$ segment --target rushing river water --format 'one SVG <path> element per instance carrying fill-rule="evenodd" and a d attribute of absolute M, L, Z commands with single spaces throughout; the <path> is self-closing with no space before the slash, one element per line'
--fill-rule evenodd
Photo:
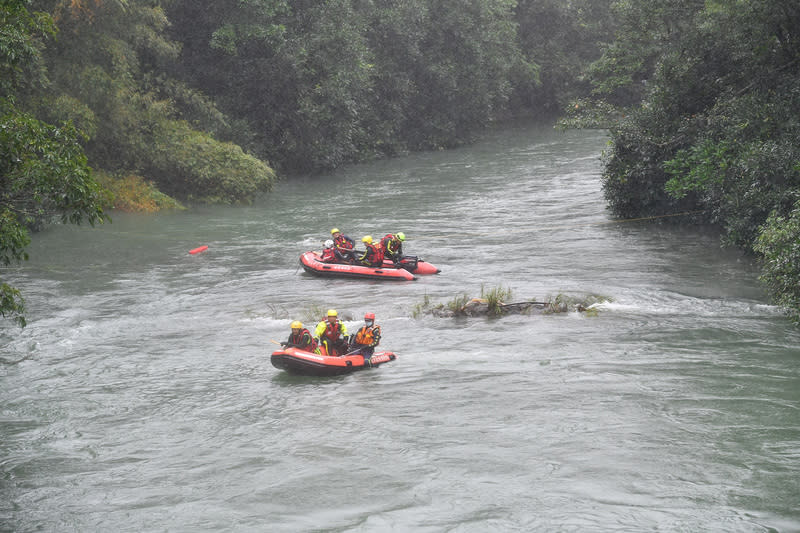
<path fill-rule="evenodd" d="M 331 175 L 281 183 L 270 197 L 249 208 L 204 207 L 167 215 L 114 215 L 114 222 L 97 228 L 57 226 L 35 236 L 25 265 L 2 272 L 26 297 L 29 325 L 22 331 L 5 322 L 0 331 L 0 531 L 276 531 L 800 531 L 800 334 L 765 297 L 750 258 L 721 248 L 714 232 L 668 227 L 649 221 L 612 222 L 605 208 L 599 178 L 606 135 L 593 131 L 557 132 L 548 127 L 522 126 L 505 129 L 466 149 L 416 155 L 346 169 Z M 366 311 L 374 311 L 383 330 L 382 347 L 397 352 L 397 361 L 338 379 L 295 377 L 271 367 L 269 355 L 297 317 L 310 327 L 328 307 L 337 308 L 353 331 Z M 443 269 L 441 274 L 400 283 L 317 279 L 299 269 L 299 253 L 319 247 L 334 225 L 355 238 L 403 230 L 407 249 Z M 511 301 L 598 295 L 608 298 L 596 313 L 457 319 L 413 314 L 423 300 L 439 303 L 499 287 L 512 290 Z M 195 256 L 186 252 L 205 243 L 210 249 Z"/>

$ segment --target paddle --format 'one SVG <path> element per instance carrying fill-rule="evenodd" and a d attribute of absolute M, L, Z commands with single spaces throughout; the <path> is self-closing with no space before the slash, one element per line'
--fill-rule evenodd
<path fill-rule="evenodd" d="M 290 347 L 285 344 L 274 340 L 273 339 L 269 339 L 270 341 L 271 342 L 282 347 L 283 348 L 285 348 Z"/>

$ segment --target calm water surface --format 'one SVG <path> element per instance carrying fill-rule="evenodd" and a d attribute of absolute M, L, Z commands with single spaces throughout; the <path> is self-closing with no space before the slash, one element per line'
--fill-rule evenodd
<path fill-rule="evenodd" d="M 713 231 L 668 228 L 651 222 L 613 222 L 605 210 L 599 178 L 606 135 L 592 131 L 559 133 L 548 127 L 522 126 L 505 129 L 466 149 L 418 155 L 345 169 L 332 175 L 281 183 L 270 197 L 249 208 L 204 207 L 176 214 L 114 215 L 114 223 L 93 229 L 57 226 L 35 236 L 26 265 L 2 272 L 26 296 L 29 326 L 21 331 L 4 322 L 0 335 L 0 531 L 473 531 L 800 531 L 800 333 L 767 301 L 750 258 L 720 247 Z M 300 319 L 310 327 L 328 307 L 335 307 L 354 330 L 366 310 L 375 312 L 384 333 L 382 347 L 398 352 L 398 360 L 374 370 L 328 379 L 292 377 L 270 366 L 271 340 L 285 340 L 290 320 Z M 317 279 L 299 269 L 299 253 L 317 248 L 334 225 L 355 238 L 403 230 L 408 238 L 405 248 L 443 269 L 441 274 L 404 283 Z M 414 317 L 415 307 L 426 299 L 438 304 L 498 286 L 512 291 L 511 301 L 601 295 L 608 299 L 593 317 L 574 312 L 559 315 L 461 319 Z M 205 243 L 210 249 L 194 257 L 186 252 Z"/>

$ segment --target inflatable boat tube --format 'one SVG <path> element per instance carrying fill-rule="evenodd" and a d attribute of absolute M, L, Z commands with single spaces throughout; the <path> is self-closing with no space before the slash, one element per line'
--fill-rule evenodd
<path fill-rule="evenodd" d="M 316 275 L 330 277 L 343 277 L 367 279 L 382 280 L 405 281 L 411 281 L 416 279 L 412 273 L 402 268 L 370 267 L 359 265 L 354 265 L 339 263 L 325 263 L 321 261 L 321 254 L 313 251 L 307 251 L 301 255 L 300 262 L 306 272 Z"/>
<path fill-rule="evenodd" d="M 378 366 L 396 359 L 396 355 L 390 351 L 376 352 L 366 362 L 362 355 L 329 356 L 321 355 L 290 347 L 272 353 L 271 358 L 272 365 L 277 368 L 293 374 L 312 376 L 336 376 Z"/>

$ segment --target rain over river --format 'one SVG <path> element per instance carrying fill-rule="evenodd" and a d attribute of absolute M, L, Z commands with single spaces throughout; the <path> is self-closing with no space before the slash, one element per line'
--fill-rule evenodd
<path fill-rule="evenodd" d="M 800 333 L 765 296 L 753 258 L 719 246 L 719 234 L 708 228 L 681 228 L 652 221 L 614 221 L 606 210 L 600 180 L 605 131 L 556 131 L 545 125 L 517 125 L 495 131 L 473 146 L 354 166 L 323 176 L 286 180 L 252 207 L 205 207 L 153 215 L 113 213 L 113 223 L 94 228 L 57 225 L 33 236 L 29 262 L 3 271 L 3 279 L 20 289 L 26 299 L 29 326 L 21 330 L 5 320 L 0 334 L 0 532 L 401 531 L 445 532 L 527 531 L 800 531 Z M 270 365 L 270 355 L 296 318 L 312 329 L 326 309 L 335 307 L 353 332 L 371 310 L 384 331 L 380 347 L 397 353 L 396 361 L 334 379 L 293 376 Z M 404 283 L 318 278 L 304 272 L 297 261 L 304 250 L 318 249 L 334 226 L 356 239 L 399 231 L 406 233 L 405 251 L 435 264 L 443 272 Z M 591 312 L 445 319 L 415 312 L 422 302 L 442 303 L 496 288 L 511 291 L 511 302 L 561 297 L 603 299 Z M 187 253 L 202 244 L 210 247 L 201 254 Z"/>

